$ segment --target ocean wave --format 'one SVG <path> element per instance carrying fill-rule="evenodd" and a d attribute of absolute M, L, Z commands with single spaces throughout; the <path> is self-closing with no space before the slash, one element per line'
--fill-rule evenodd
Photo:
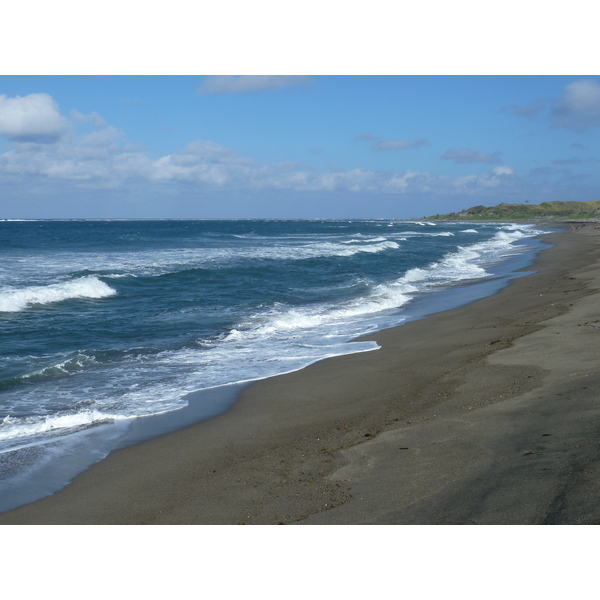
<path fill-rule="evenodd" d="M 455 234 L 449 231 L 439 232 L 432 232 L 423 230 L 413 231 L 407 231 L 398 232 L 398 235 L 407 236 L 411 238 L 418 237 L 453 237 Z"/>
<path fill-rule="evenodd" d="M 387 240 L 386 238 L 381 236 L 373 238 L 368 238 L 365 236 L 359 234 L 355 237 L 359 239 L 353 239 L 341 242 L 344 244 L 354 244 L 358 243 L 362 244 L 369 243 L 373 243 L 386 242 Z"/>
<path fill-rule="evenodd" d="M 98 364 L 98 360 L 81 352 L 69 358 L 63 360 L 55 361 L 51 364 L 22 374 L 0 379 L 0 390 L 4 390 L 16 386 L 24 384 L 31 384 L 70 377 Z"/>
<path fill-rule="evenodd" d="M 374 240 L 360 240 L 360 245 L 354 245 L 349 247 L 348 243 L 341 242 L 322 242 L 315 244 L 285 246 L 261 247 L 245 254 L 243 258 L 258 259 L 266 259 L 303 260 L 315 258 L 340 257 L 350 257 L 360 253 L 377 253 L 392 249 L 399 249 L 399 244 L 394 241 L 389 241 L 384 238 L 378 238 L 376 244 Z"/>
<path fill-rule="evenodd" d="M 363 296 L 340 304 L 324 304 L 302 308 L 292 308 L 284 304 L 276 304 L 271 310 L 254 315 L 248 322 L 240 324 L 223 337 L 223 342 L 235 342 L 248 341 L 252 338 L 266 338 L 299 330 L 306 330 L 359 319 L 390 309 L 396 309 L 407 303 L 418 288 L 408 282 L 399 281 L 388 284 L 381 284 L 373 287 L 370 292 Z"/>
<path fill-rule="evenodd" d="M 42 434 L 69 432 L 84 427 L 126 419 L 123 415 L 103 413 L 97 410 L 86 410 L 76 413 L 38 417 L 16 417 L 6 416 L 0 424 L 0 442 L 8 442 Z"/>
<path fill-rule="evenodd" d="M 191 269 L 225 267 L 241 260 L 245 262 L 254 260 L 295 261 L 332 258 L 336 257 L 349 258 L 361 253 L 374 254 L 400 248 L 399 242 L 382 239 L 383 241 L 362 240 L 358 242 L 320 242 L 315 244 L 297 245 L 280 245 L 264 246 L 246 250 L 242 255 L 231 249 L 209 252 L 205 250 L 183 254 L 178 257 L 162 254 L 161 261 L 157 260 L 144 264 L 141 259 L 136 267 L 137 273 L 142 273 L 147 276 L 158 276 Z"/>
<path fill-rule="evenodd" d="M 421 288 L 425 289 L 433 285 L 437 286 L 465 280 L 482 278 L 488 275 L 487 270 L 475 263 L 476 259 L 480 258 L 481 254 L 472 249 L 466 248 L 462 248 L 458 251 L 447 255 L 441 260 L 433 263 L 423 268 L 415 268 L 408 270 L 401 280 L 408 283 L 419 284 Z"/>
<path fill-rule="evenodd" d="M 33 380 L 54 379 L 69 376 L 86 369 L 96 364 L 96 359 L 83 353 L 79 353 L 75 356 L 64 360 L 57 363 L 20 376 L 20 380 Z"/>
<path fill-rule="evenodd" d="M 445 284 L 472 279 L 479 279 L 487 276 L 488 272 L 483 265 L 488 265 L 516 251 L 514 243 L 527 236 L 531 233 L 512 226 L 510 229 L 497 232 L 493 237 L 486 241 L 466 246 L 458 246 L 458 250 L 446 254 L 442 259 L 424 267 L 410 269 L 399 281 L 407 283 L 418 284 L 425 289 L 432 286 L 438 287 Z"/>
<path fill-rule="evenodd" d="M 365 295 L 341 304 L 326 304 L 302 308 L 294 308 L 281 304 L 275 305 L 271 310 L 256 315 L 248 322 L 240 324 L 225 335 L 222 341 L 240 343 L 254 337 L 264 338 L 298 330 L 305 330 L 367 317 L 387 310 L 400 308 L 409 302 L 416 293 L 490 276 L 485 267 L 514 250 L 513 243 L 528 235 L 517 228 L 509 231 L 500 231 L 487 241 L 467 246 L 458 246 L 457 250 L 448 253 L 439 260 L 423 267 L 409 269 L 404 275 L 393 282 L 380 284 L 373 287 Z M 424 235 L 434 236 L 449 235 L 444 232 Z"/>
<path fill-rule="evenodd" d="M 115 295 L 116 291 L 95 276 L 87 276 L 70 281 L 42 286 L 34 286 L 0 292 L 0 312 L 19 312 L 25 310 L 33 305 L 44 305 L 71 299 L 98 299 Z"/>
<path fill-rule="evenodd" d="M 398 249 L 399 244 L 384 237 L 363 238 L 358 242 L 320 240 L 315 243 L 282 243 L 272 242 L 254 247 L 196 248 L 151 250 L 129 253 L 117 253 L 113 254 L 91 253 L 86 256 L 86 270 L 90 274 L 85 276 L 93 278 L 99 283 L 104 295 L 108 295 L 107 288 L 97 277 L 112 279 L 132 277 L 153 277 L 196 268 L 216 269 L 238 264 L 242 261 L 284 260 L 297 261 L 319 258 L 338 257 L 351 257 L 360 253 L 375 253 Z M 49 275 L 55 273 L 57 278 L 63 276 L 67 270 L 61 261 L 46 260 L 44 268 Z M 19 308 L 3 308 L 4 293 L 0 293 L 0 311 L 23 310 L 22 303 Z M 57 284 L 43 288 L 52 291 L 75 283 Z M 82 283 L 92 283 L 92 279 L 82 278 L 78 280 Z M 10 298 L 10 304 L 17 304 L 18 296 Z M 39 270 L 38 264 L 32 272 L 33 277 Z M 42 288 L 32 288 L 36 293 Z M 22 291 L 14 290 L 13 295 Z"/>

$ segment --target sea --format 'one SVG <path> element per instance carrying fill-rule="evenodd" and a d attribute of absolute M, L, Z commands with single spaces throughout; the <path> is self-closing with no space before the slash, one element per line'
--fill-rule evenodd
<path fill-rule="evenodd" d="M 0 220 L 0 512 L 52 494 L 111 451 L 222 413 L 233 404 L 240 389 L 249 382 L 300 369 L 324 358 L 358 352 L 377 352 L 377 343 L 356 338 L 496 293 L 514 277 L 526 275 L 536 253 L 546 246 L 542 236 L 552 231 L 529 224 L 357 220 Z"/>

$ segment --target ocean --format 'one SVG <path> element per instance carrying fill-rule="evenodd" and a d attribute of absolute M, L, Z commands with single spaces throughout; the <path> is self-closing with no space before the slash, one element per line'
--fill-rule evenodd
<path fill-rule="evenodd" d="M 495 293 L 529 264 L 544 245 L 539 236 L 550 231 L 525 224 L 495 223 L 443 223 L 378 220 L 80 220 L 0 221 L 0 512 L 51 494 L 112 450 L 222 412 L 234 401 L 237 391 L 247 382 L 302 368 L 320 359 L 355 352 L 378 351 L 375 343 L 351 339 Z"/>

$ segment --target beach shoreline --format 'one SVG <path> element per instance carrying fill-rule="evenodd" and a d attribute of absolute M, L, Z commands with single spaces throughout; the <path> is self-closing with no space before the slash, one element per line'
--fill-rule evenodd
<path fill-rule="evenodd" d="M 435 314 L 360 338 L 377 341 L 381 349 L 326 359 L 304 369 L 253 383 L 242 391 L 239 401 L 227 412 L 208 421 L 111 453 L 53 496 L 0 514 L 0 524 L 285 524 L 590 523 L 600 522 L 600 511 L 595 507 L 597 458 L 596 398 L 600 385 L 592 358 L 599 344 L 595 339 L 594 301 L 600 281 L 598 231 L 589 225 L 578 231 L 566 230 L 543 237 L 555 245 L 538 253 L 531 276 L 517 278 L 499 292 L 459 308 Z"/>

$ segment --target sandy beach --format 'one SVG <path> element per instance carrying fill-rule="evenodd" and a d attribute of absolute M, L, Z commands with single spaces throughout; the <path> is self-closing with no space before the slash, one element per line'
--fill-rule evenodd
<path fill-rule="evenodd" d="M 379 350 L 327 359 L 299 371 L 258 382 L 246 388 L 233 408 L 219 417 L 110 454 L 53 496 L 0 514 L 0 524 L 594 524 L 600 522 L 600 376 L 598 369 L 600 322 L 600 231 L 590 224 L 579 230 L 567 229 L 544 237 L 554 245 L 540 253 L 528 276 L 516 278 L 497 294 L 453 310 L 442 312 L 369 336 L 381 346 Z"/>

